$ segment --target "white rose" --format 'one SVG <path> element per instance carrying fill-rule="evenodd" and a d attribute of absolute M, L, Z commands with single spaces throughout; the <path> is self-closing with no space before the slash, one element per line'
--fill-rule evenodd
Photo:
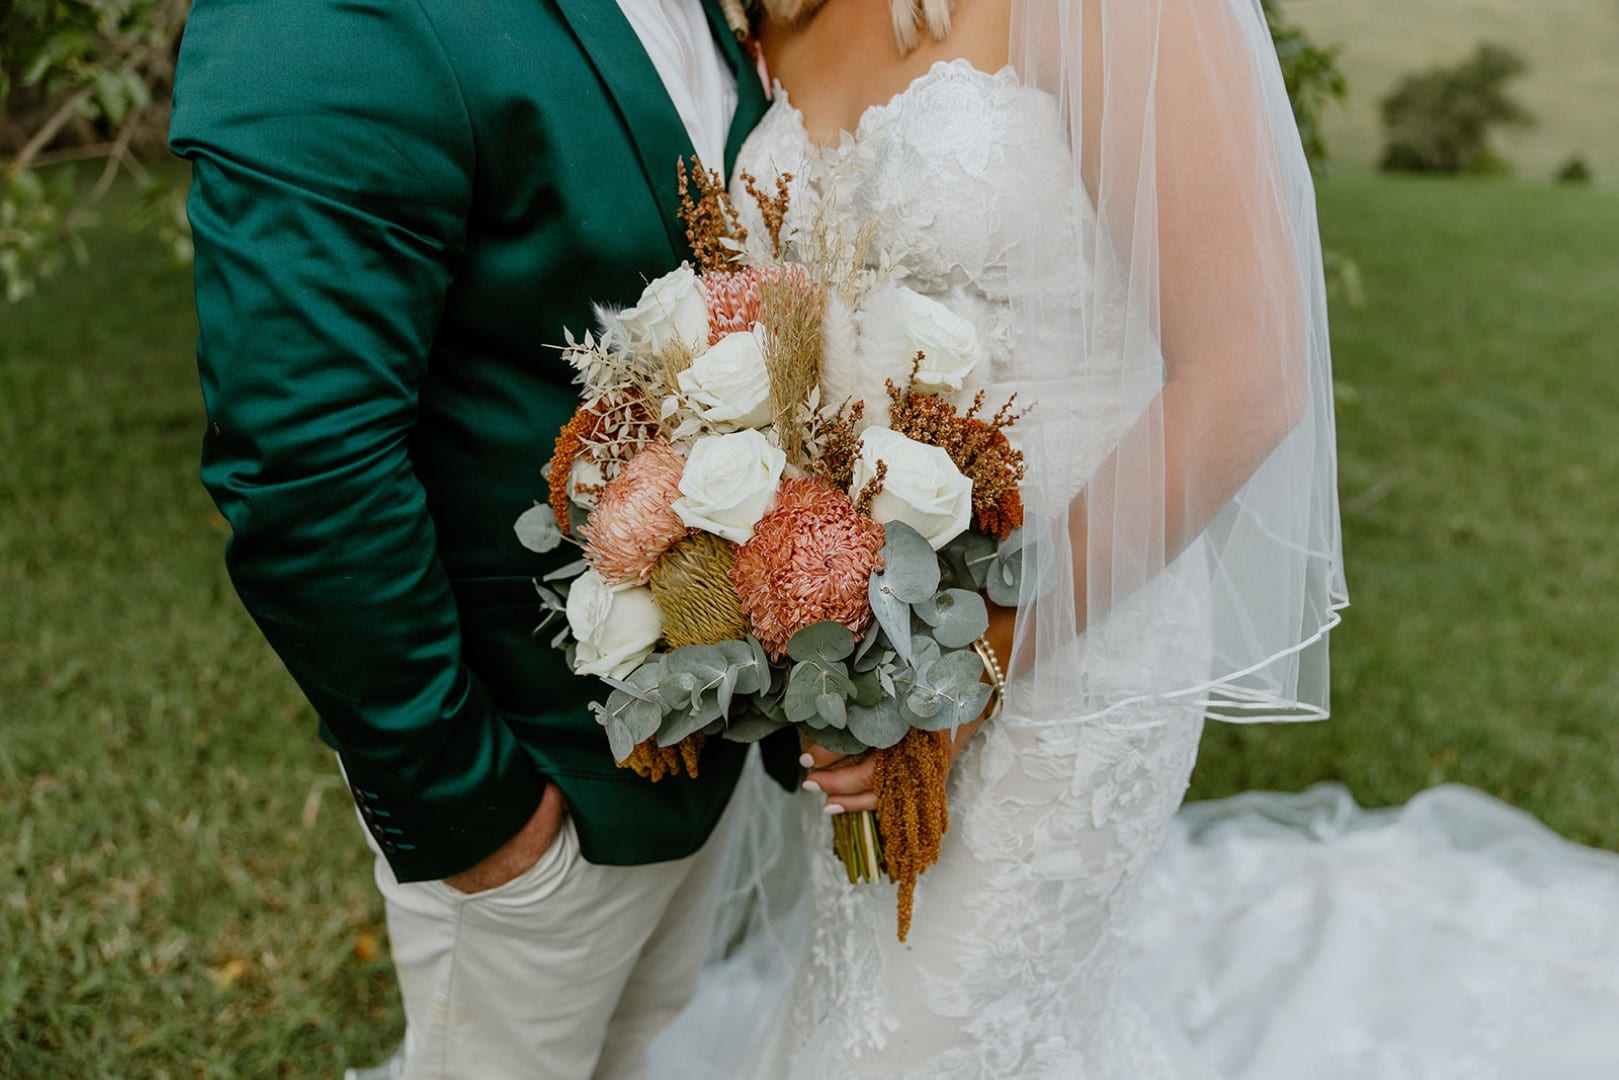
<path fill-rule="evenodd" d="M 750 331 L 729 334 L 695 359 L 690 367 L 677 375 L 678 386 L 696 406 L 704 420 L 723 429 L 762 427 L 770 421 L 770 380 L 764 357 L 762 331 L 757 327 Z"/>
<path fill-rule="evenodd" d="M 773 507 L 786 463 L 785 452 L 770 443 L 760 431 L 751 429 L 698 439 L 689 454 L 679 486 L 682 497 L 673 501 L 672 508 L 687 526 L 708 531 L 740 545 L 751 538 L 755 524 Z"/>
<path fill-rule="evenodd" d="M 650 589 L 642 586 L 609 586 L 595 570 L 586 570 L 570 587 L 566 603 L 566 617 L 577 644 L 574 669 L 577 674 L 624 678 L 652 653 L 663 632 L 662 614 Z"/>
<path fill-rule="evenodd" d="M 869 428 L 863 434 L 850 488 L 852 498 L 875 476 L 879 460 L 888 466 L 881 492 L 872 503 L 871 518 L 881 523 L 899 520 L 917 530 L 937 551 L 967 529 L 970 523 L 972 510 L 972 482 L 959 470 L 944 449 L 920 443 L 888 428 Z"/>
<path fill-rule="evenodd" d="M 571 502 L 584 509 L 590 510 L 595 508 L 600 491 L 605 486 L 606 480 L 601 466 L 588 454 L 581 454 L 573 462 L 568 475 L 568 496 Z"/>
<path fill-rule="evenodd" d="M 696 273 L 689 266 L 683 265 L 652 282 L 645 289 L 636 305 L 619 313 L 617 320 L 630 350 L 660 354 L 679 344 L 695 354 L 704 350 L 709 334 L 709 314 L 706 300 Z"/>
<path fill-rule="evenodd" d="M 918 387 L 939 392 L 957 393 L 963 389 L 969 376 L 986 356 L 976 325 L 944 304 L 903 286 L 895 285 L 875 291 L 868 299 L 860 324 L 868 353 L 875 347 L 894 355 L 882 357 L 882 364 L 899 363 L 904 367 L 903 379 L 909 377 L 911 364 L 918 351 L 924 356 L 914 381 Z"/>

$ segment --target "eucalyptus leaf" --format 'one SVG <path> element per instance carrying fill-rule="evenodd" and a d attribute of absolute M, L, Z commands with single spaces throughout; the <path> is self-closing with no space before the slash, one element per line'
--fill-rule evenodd
<path fill-rule="evenodd" d="M 892 648 L 888 647 L 885 640 L 884 646 L 859 655 L 851 664 L 852 670 L 858 672 L 872 672 L 893 661 L 898 655 Z M 879 630 L 875 629 L 871 633 L 871 637 L 882 636 L 886 639 L 886 635 L 881 634 Z"/>
<path fill-rule="evenodd" d="M 817 724 L 820 720 L 816 702 L 823 691 L 819 670 L 812 662 L 804 661 L 795 666 L 789 678 L 786 690 L 782 700 L 787 718 L 794 723 Z"/>
<path fill-rule="evenodd" d="M 843 696 L 836 693 L 823 693 L 816 700 L 816 711 L 825 725 L 836 728 L 844 728 L 847 724 L 847 712 Z"/>
<path fill-rule="evenodd" d="M 993 561 L 997 545 L 994 539 L 987 535 L 973 530 L 966 530 L 939 552 L 940 557 L 953 586 L 969 588 L 975 591 L 983 589 Z"/>
<path fill-rule="evenodd" d="M 911 607 L 899 599 L 883 584 L 880 574 L 873 574 L 868 585 L 868 597 L 877 622 L 895 651 L 908 664 L 911 660 Z"/>
<path fill-rule="evenodd" d="M 582 575 L 589 567 L 589 563 L 583 558 L 573 561 L 547 573 L 541 580 L 548 582 L 558 582 L 572 579 Z"/>
<path fill-rule="evenodd" d="M 770 689 L 772 680 L 772 669 L 769 659 L 762 646 L 756 639 L 749 637 L 745 641 L 721 643 L 728 657 L 735 657 L 733 669 L 736 673 L 735 692 L 742 695 L 755 695 L 764 693 Z"/>
<path fill-rule="evenodd" d="M 928 684 L 941 701 L 942 709 L 928 719 L 933 723 L 952 729 L 977 718 L 982 712 L 992 692 L 991 686 L 983 681 L 984 667 L 982 660 L 974 651 L 960 650 L 943 656 L 929 668 L 927 674 Z"/>
<path fill-rule="evenodd" d="M 788 726 L 784 720 L 772 718 L 755 713 L 750 713 L 732 719 L 724 726 L 723 737 L 733 742 L 746 743 L 757 742 Z"/>
<path fill-rule="evenodd" d="M 565 612 L 565 600 L 561 594 L 536 580 L 534 584 L 542 608 L 555 613 Z"/>
<path fill-rule="evenodd" d="M 673 712 L 666 717 L 657 733 L 657 744 L 662 747 L 672 746 L 691 735 L 695 734 L 714 721 L 722 719 L 717 702 L 701 700 L 694 707 Z"/>
<path fill-rule="evenodd" d="M 791 658 L 798 661 L 820 660 L 829 663 L 845 660 L 854 653 L 856 644 L 853 632 L 839 622 L 824 619 L 800 630 L 788 641 L 787 652 Z"/>
<path fill-rule="evenodd" d="M 835 754 L 850 755 L 861 753 L 869 748 L 845 729 L 825 728 L 812 731 L 811 736 L 818 745 Z"/>
<path fill-rule="evenodd" d="M 618 717 L 609 715 L 603 722 L 609 742 L 610 751 L 616 762 L 623 762 L 629 757 L 640 741 L 634 738 L 628 726 Z"/>
<path fill-rule="evenodd" d="M 985 588 L 990 600 L 1002 607 L 1016 607 L 1020 601 L 1023 567 L 1022 530 L 1014 530 L 1011 535 L 997 547 L 992 565 L 986 580 Z"/>
<path fill-rule="evenodd" d="M 663 656 L 654 654 L 622 679 L 606 676 L 601 677 L 601 681 L 607 685 L 623 692 L 650 700 L 657 700 L 654 696 L 663 673 Z"/>
<path fill-rule="evenodd" d="M 903 711 L 918 722 L 917 726 L 921 726 L 920 721 L 926 721 L 938 715 L 942 707 L 942 703 L 938 694 L 930 687 L 918 684 L 903 700 Z"/>
<path fill-rule="evenodd" d="M 656 734 L 663 719 L 663 712 L 658 703 L 649 697 L 616 689 L 610 694 L 604 707 L 598 713 L 598 720 L 605 727 L 616 760 L 623 761 L 637 745 Z"/>
<path fill-rule="evenodd" d="M 859 671 L 866 657 L 870 655 L 883 636 L 880 625 L 876 627 L 868 628 L 860 640 L 854 653 L 850 659 L 851 666 Z"/>
<path fill-rule="evenodd" d="M 821 695 L 832 694 L 844 698 L 853 697 L 857 690 L 840 663 L 828 666 L 811 659 L 796 665 L 789 680 L 784 702 L 788 718 L 796 723 L 805 723 L 814 726 L 825 722 L 821 717 L 819 702 Z"/>
<path fill-rule="evenodd" d="M 944 648 L 961 648 L 971 644 L 987 631 L 989 624 L 988 609 L 983 599 L 978 593 L 960 589 L 951 589 L 941 593 L 930 601 L 915 606 L 915 613 L 932 628 L 934 637 Z"/>
<path fill-rule="evenodd" d="M 689 710 L 701 696 L 701 684 L 699 679 L 690 672 L 666 670 L 658 685 L 657 695 L 663 704 L 665 712 L 677 712 Z"/>
<path fill-rule="evenodd" d="M 914 529 L 900 521 L 890 521 L 885 526 L 885 543 L 880 553 L 885 568 L 874 576 L 874 580 L 880 579 L 883 587 L 901 601 L 912 604 L 931 598 L 939 587 L 940 571 L 938 555 L 926 539 Z"/>
<path fill-rule="evenodd" d="M 520 543 L 526 548 L 537 553 L 547 553 L 555 549 L 562 543 L 563 533 L 553 510 L 547 505 L 537 503 L 522 514 L 515 523 L 514 530 Z"/>
<path fill-rule="evenodd" d="M 711 644 L 685 646 L 668 653 L 665 662 L 666 670 L 675 674 L 692 676 L 697 682 L 691 691 L 690 707 L 705 715 L 713 713 L 723 717 L 729 716 L 734 698 L 745 677 L 747 685 L 742 694 L 752 694 L 764 689 L 765 675 L 756 669 L 754 652 L 744 641 L 729 641 Z"/>
<path fill-rule="evenodd" d="M 881 749 L 895 745 L 903 739 L 910 727 L 903 716 L 897 700 L 884 697 L 872 706 L 854 705 L 848 709 L 848 731 L 868 746 Z"/>
<path fill-rule="evenodd" d="M 878 672 L 874 670 L 855 674 L 852 679 L 856 689 L 850 704 L 870 708 L 882 699 L 884 694 L 882 682 Z"/>

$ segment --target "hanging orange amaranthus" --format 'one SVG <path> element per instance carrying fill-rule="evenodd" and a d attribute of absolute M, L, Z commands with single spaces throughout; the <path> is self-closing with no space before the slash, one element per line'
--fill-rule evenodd
<path fill-rule="evenodd" d="M 631 769 L 644 778 L 654 782 L 660 781 L 666 776 L 678 776 L 684 773 L 694 779 L 698 778 L 699 758 L 706 737 L 699 731 L 668 747 L 659 747 L 654 739 L 649 739 L 635 747 L 619 767 Z"/>
<path fill-rule="evenodd" d="M 940 859 L 943 837 L 950 823 L 945 787 L 951 763 L 951 739 L 947 732 L 928 732 L 912 728 L 896 746 L 874 752 L 873 787 L 877 799 L 876 818 L 882 838 L 882 851 L 887 874 L 898 883 L 898 937 L 903 943 L 910 929 L 916 883 L 922 873 Z"/>

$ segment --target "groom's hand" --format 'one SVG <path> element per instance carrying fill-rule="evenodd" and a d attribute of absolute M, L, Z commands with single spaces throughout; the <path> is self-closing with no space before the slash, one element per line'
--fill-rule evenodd
<path fill-rule="evenodd" d="M 524 827 L 501 847 L 471 868 L 444 880 L 446 884 L 462 893 L 473 894 L 503 885 L 527 871 L 545 854 L 559 833 L 566 806 L 559 788 L 553 783 L 546 786 L 540 804 Z"/>

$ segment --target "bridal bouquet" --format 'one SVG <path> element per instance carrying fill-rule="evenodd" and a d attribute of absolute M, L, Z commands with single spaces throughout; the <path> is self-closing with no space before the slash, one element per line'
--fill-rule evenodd
<path fill-rule="evenodd" d="M 1019 596 L 1022 457 L 1006 436 L 1018 418 L 1011 402 L 985 417 L 983 390 L 956 404 L 983 351 L 972 322 L 866 266 L 870 234 L 823 220 L 806 229 L 788 228 L 788 176 L 769 194 L 744 178 L 762 218 L 764 237 L 750 236 L 717 173 L 679 170 L 682 213 L 697 260 L 652 282 L 632 309 L 602 314 L 602 332 L 569 337 L 564 351 L 582 389 L 582 404 L 559 434 L 547 472 L 550 497 L 517 520 L 518 538 L 538 552 L 574 541 L 583 558 L 536 583 L 549 621 L 562 619 L 554 641 L 578 674 L 599 677 L 613 689 L 594 709 L 619 763 L 655 781 L 674 773 L 695 776 L 704 739 L 755 741 L 789 725 L 834 753 L 873 754 L 878 811 L 835 818 L 835 846 L 853 882 L 874 880 L 881 869 L 900 883 L 900 937 L 905 937 L 916 877 L 937 859 L 947 817 L 944 789 L 953 731 L 983 713 L 1000 673 L 979 641 L 989 624 L 985 599 L 1012 606 Z M 834 359 L 841 368 L 887 371 L 881 400 L 827 400 L 824 377 Z"/>

